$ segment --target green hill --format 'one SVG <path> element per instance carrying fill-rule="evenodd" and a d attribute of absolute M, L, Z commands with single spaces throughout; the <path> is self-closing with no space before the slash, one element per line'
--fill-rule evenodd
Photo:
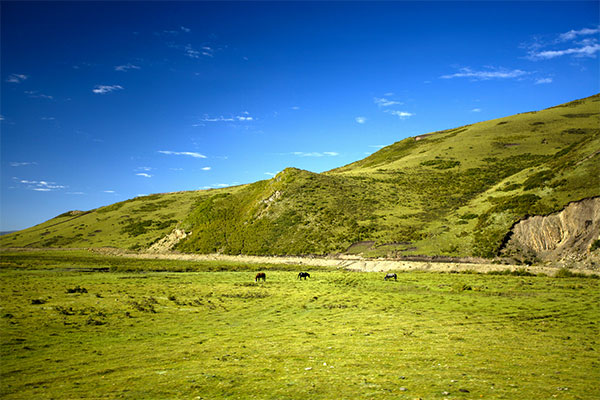
<path fill-rule="evenodd" d="M 146 249 L 177 228 L 189 233 L 174 249 L 184 252 L 273 255 L 360 253 L 366 256 L 388 256 L 432 255 L 493 257 L 497 255 L 515 223 L 530 215 L 545 215 L 562 210 L 568 203 L 600 195 L 600 94 L 536 112 L 530 112 L 404 139 L 354 163 L 320 174 L 289 168 L 271 179 L 237 187 L 216 190 L 159 194 L 137 198 L 86 212 L 68 212 L 35 227 L 0 237 L 0 247 L 93 247 L 110 246 L 134 249 Z"/>

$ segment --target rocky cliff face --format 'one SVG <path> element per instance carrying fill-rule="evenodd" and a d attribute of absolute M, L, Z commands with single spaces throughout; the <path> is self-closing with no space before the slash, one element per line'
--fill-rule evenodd
<path fill-rule="evenodd" d="M 502 251 L 502 255 L 515 258 L 520 261 L 528 261 L 537 260 L 547 262 L 553 262 L 564 265 L 572 264 L 595 268 L 600 268 L 600 250 L 592 250 L 592 244 L 600 238 L 600 196 L 571 203 L 560 212 L 545 216 L 534 216 L 521 221 L 514 226 L 505 247 Z"/>

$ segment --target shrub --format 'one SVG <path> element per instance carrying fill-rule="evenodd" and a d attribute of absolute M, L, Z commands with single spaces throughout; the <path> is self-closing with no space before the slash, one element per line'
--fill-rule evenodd
<path fill-rule="evenodd" d="M 66 293 L 88 293 L 87 289 L 79 286 L 79 285 L 74 288 L 66 290 Z"/>

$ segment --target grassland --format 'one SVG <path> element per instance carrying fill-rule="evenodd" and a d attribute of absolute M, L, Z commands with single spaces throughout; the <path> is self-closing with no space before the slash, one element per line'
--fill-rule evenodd
<path fill-rule="evenodd" d="M 272 179 L 221 190 L 159 194 L 130 200 L 84 213 L 66 213 L 33 228 L 0 237 L 0 247 L 93 247 L 112 246 L 143 251 L 177 226 L 191 234 L 177 245 L 177 250 L 184 252 L 263 255 L 331 254 L 358 251 L 367 257 L 425 255 L 496 257 L 513 224 L 530 215 L 544 215 L 561 210 L 571 202 L 600 195 L 600 94 L 537 112 L 530 112 L 405 139 L 391 145 L 362 160 L 321 174 L 290 168 L 284 170 Z M 368 242 L 372 245 L 360 247 L 354 244 Z"/>
<path fill-rule="evenodd" d="M 313 268 L 309 281 L 297 280 L 295 267 L 124 259 L 73 251 L 41 251 L 28 253 L 2 253 L 0 273 L 0 397 L 4 399 L 96 398 L 193 399 L 237 398 L 242 399 L 476 399 L 597 399 L 600 376 L 599 350 L 600 294 L 598 279 L 411 272 L 398 274 L 398 281 L 384 281 L 382 274 Z M 258 267 L 267 273 L 267 282 L 255 283 L 253 279 Z"/>

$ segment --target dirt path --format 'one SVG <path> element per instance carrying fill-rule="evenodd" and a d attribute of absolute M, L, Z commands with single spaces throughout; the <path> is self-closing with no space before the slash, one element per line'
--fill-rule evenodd
<path fill-rule="evenodd" d="M 517 265 L 504 265 L 485 263 L 436 262 L 428 261 L 411 261 L 376 259 L 375 260 L 349 256 L 333 257 L 292 257 L 231 255 L 205 254 L 188 254 L 166 253 L 160 254 L 138 253 L 130 253 L 115 249 L 94 249 L 93 251 L 120 256 L 147 259 L 160 259 L 194 261 L 227 261 L 241 263 L 281 264 L 315 266 L 320 266 L 362 272 L 411 271 L 432 271 L 445 272 L 470 270 L 480 272 L 500 271 L 508 269 L 513 270 L 525 267 Z M 530 266 L 525 269 L 532 273 L 545 273 L 551 276 L 557 271 L 558 267 Z M 578 272 L 590 273 L 593 271 L 579 271 Z"/>

